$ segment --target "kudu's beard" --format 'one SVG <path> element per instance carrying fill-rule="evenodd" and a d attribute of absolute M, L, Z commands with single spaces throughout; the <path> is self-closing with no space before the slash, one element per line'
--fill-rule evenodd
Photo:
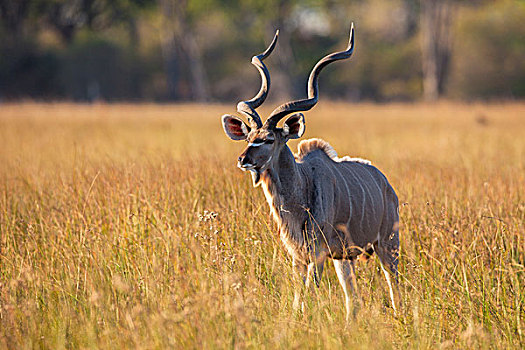
<path fill-rule="evenodd" d="M 251 173 L 253 185 L 253 187 L 255 187 L 259 186 L 260 183 L 261 173 L 260 169 L 251 169 L 250 171 Z"/>
<path fill-rule="evenodd" d="M 252 180 L 253 187 L 257 187 L 260 185 L 261 181 L 261 175 L 268 167 L 272 159 L 271 155 L 268 159 L 261 167 L 253 166 L 249 168 L 244 167 L 240 166 L 241 170 L 245 171 L 247 170 L 251 172 Z"/>

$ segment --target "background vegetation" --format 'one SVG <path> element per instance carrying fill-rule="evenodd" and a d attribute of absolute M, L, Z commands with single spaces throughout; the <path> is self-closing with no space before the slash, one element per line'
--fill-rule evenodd
<path fill-rule="evenodd" d="M 401 222 L 400 292 L 405 306 L 397 317 L 390 310 L 387 288 L 376 257 L 358 266 L 358 283 L 365 302 L 359 314 L 346 326 L 342 291 L 330 264 L 319 289 L 310 293 L 304 314 L 292 313 L 293 290 L 290 262 L 280 243 L 261 190 L 253 190 L 250 177 L 236 169 L 235 162 L 243 144 L 226 141 L 218 121 L 220 114 L 231 111 L 231 106 L 205 106 L 4 104 L 0 109 L 0 348 L 255 348 L 449 348 L 524 348 L 525 309 L 525 146 L 524 104 L 336 105 L 322 102 L 308 115 L 306 137 L 322 137 L 330 141 L 340 155 L 365 156 L 385 172 L 399 195 Z"/>
<path fill-rule="evenodd" d="M 274 83 L 272 98 L 303 97 L 308 71 L 323 54 L 345 47 L 350 20 L 354 21 L 357 29 L 356 53 L 352 61 L 323 73 L 323 95 L 348 101 L 375 100 L 379 101 L 433 99 L 443 96 L 456 99 L 521 98 L 525 95 L 525 2 L 519 0 L 475 1 L 443 0 L 342 1 L 336 0 L 116 0 L 0 0 L 0 97 L 4 100 L 22 99 L 91 101 L 95 100 L 118 101 L 236 101 L 247 97 L 247 91 L 257 91 L 258 81 L 256 70 L 249 64 L 251 55 L 259 52 L 269 43 L 276 28 L 282 29 L 277 51 L 268 61 Z"/>

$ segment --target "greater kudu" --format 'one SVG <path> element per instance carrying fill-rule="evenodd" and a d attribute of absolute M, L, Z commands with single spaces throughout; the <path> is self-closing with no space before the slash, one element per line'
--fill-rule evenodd
<path fill-rule="evenodd" d="M 262 61 L 272 53 L 276 43 L 278 31 L 266 52 L 252 58 L 252 62 L 261 73 L 262 83 L 260 91 L 252 100 L 239 102 L 237 110 L 248 117 L 249 126 L 233 115 L 223 115 L 222 121 L 225 132 L 232 140 L 245 140 L 249 143 L 238 159 L 238 166 L 243 170 L 251 171 L 254 187 L 261 185 L 275 220 L 278 224 L 281 239 L 288 253 L 292 256 L 295 269 L 308 287 L 312 276 L 317 285 L 321 277 L 325 260 L 331 258 L 345 294 L 347 319 L 350 313 L 349 288 L 357 297 L 354 262 L 359 255 L 369 256 L 375 251 L 379 258 L 389 287 L 392 304 L 395 311 L 394 297 L 389 274 L 393 274 L 397 284 L 397 271 L 399 244 L 398 221 L 398 200 L 394 190 L 384 175 L 368 161 L 348 157 L 338 158 L 334 149 L 326 142 L 320 139 L 303 140 L 298 147 L 298 152 L 294 155 L 286 144 L 289 139 L 296 139 L 304 135 L 305 125 L 303 114 L 297 113 L 287 118 L 280 129 L 276 124 L 289 113 L 310 110 L 318 101 L 318 79 L 320 71 L 331 62 L 349 58 L 354 51 L 354 29 L 352 25 L 348 47 L 345 51 L 333 53 L 323 58 L 314 66 L 308 81 L 308 98 L 283 104 L 275 109 L 264 124 L 255 109 L 265 101 L 270 85 L 269 72 Z M 299 306 L 300 289 L 296 289 L 294 308 Z"/>

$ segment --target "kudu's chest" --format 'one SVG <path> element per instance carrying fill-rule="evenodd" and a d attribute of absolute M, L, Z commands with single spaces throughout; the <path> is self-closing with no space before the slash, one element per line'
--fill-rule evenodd
<path fill-rule="evenodd" d="M 295 259 L 301 261 L 307 259 L 307 245 L 306 222 L 308 218 L 310 209 L 307 198 L 303 198 L 299 196 L 290 194 L 285 192 L 283 193 L 272 187 L 271 184 L 265 183 L 262 187 L 271 212 L 274 220 L 278 226 L 280 239 L 287 252 Z"/>

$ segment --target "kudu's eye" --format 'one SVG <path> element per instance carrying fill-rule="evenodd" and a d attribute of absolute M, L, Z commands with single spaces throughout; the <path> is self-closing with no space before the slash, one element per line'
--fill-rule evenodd
<path fill-rule="evenodd" d="M 265 142 L 267 144 L 273 144 L 274 142 L 274 140 L 272 139 L 266 139 Z"/>

